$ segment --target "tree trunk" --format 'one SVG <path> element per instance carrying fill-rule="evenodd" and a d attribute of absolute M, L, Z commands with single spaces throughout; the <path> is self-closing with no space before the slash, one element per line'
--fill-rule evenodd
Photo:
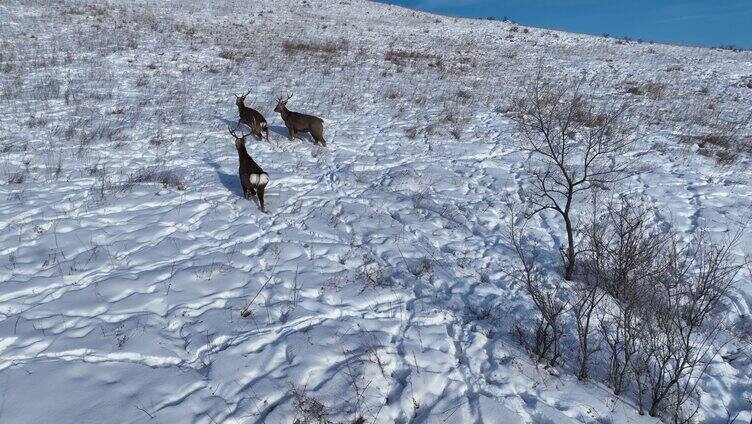
<path fill-rule="evenodd" d="M 585 381 L 589 379 L 589 376 L 587 362 L 587 357 L 583 356 L 581 359 L 579 372 L 578 373 L 578 379 L 581 381 Z"/>
<path fill-rule="evenodd" d="M 570 281 L 573 279 L 575 267 L 575 256 L 574 237 L 572 224 L 568 213 L 562 213 L 565 223 L 567 235 L 567 240 L 568 244 L 566 254 L 565 274 L 564 276 L 565 280 Z"/>
<path fill-rule="evenodd" d="M 586 336 L 581 340 L 580 353 L 580 362 L 579 367 L 578 378 L 581 382 L 589 379 L 588 364 L 589 351 L 588 347 L 587 336 Z"/>

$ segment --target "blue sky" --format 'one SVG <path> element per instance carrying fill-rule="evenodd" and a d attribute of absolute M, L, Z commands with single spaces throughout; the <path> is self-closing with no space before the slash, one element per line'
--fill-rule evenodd
<path fill-rule="evenodd" d="M 521 24 L 601 35 L 607 33 L 613 36 L 627 36 L 631 38 L 690 45 L 710 46 L 731 45 L 752 49 L 752 0 L 385 0 L 385 2 L 453 16 L 509 18 Z"/>

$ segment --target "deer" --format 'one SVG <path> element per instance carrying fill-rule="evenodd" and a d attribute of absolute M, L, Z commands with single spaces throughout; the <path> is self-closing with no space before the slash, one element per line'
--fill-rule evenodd
<path fill-rule="evenodd" d="M 294 95 L 289 95 L 286 100 L 281 97 L 278 98 L 278 103 L 274 110 L 280 114 L 289 132 L 289 139 L 293 140 L 297 132 L 306 133 L 310 133 L 314 140 L 323 146 L 327 146 L 324 137 L 324 120 L 315 116 L 289 111 L 287 108 L 287 103 Z"/>
<path fill-rule="evenodd" d="M 269 181 L 268 175 L 252 158 L 247 152 L 245 144 L 246 139 L 250 134 L 241 133 L 239 137 L 229 125 L 228 130 L 235 140 L 235 144 L 239 158 L 239 176 L 245 198 L 249 200 L 256 195 L 258 199 L 261 212 L 266 213 L 264 202 L 264 194 L 265 188 Z"/>
<path fill-rule="evenodd" d="M 256 139 L 261 141 L 264 137 L 269 142 L 269 134 L 267 122 L 261 113 L 252 108 L 245 106 L 245 98 L 252 91 L 250 90 L 241 96 L 235 95 L 239 114 L 239 121 L 251 128 Z"/>

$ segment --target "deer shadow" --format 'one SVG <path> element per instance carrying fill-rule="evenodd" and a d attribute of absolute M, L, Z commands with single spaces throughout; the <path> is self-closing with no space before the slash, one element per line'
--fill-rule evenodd
<path fill-rule="evenodd" d="M 289 132 L 286 126 L 273 125 L 269 125 L 269 129 L 270 131 L 283 137 L 286 139 L 289 139 Z M 297 132 L 295 139 L 297 139 L 311 143 L 316 144 L 315 140 L 313 138 L 309 133 L 303 133 Z"/>
<path fill-rule="evenodd" d="M 204 160 L 215 172 L 221 184 L 232 193 L 239 197 L 244 198 L 243 190 L 238 175 L 228 174 L 222 171 L 222 169 L 218 163 L 212 160 L 204 158 Z"/>
<path fill-rule="evenodd" d="M 253 130 L 245 124 L 240 122 L 239 120 L 230 120 L 225 118 L 218 115 L 214 115 L 213 118 L 224 123 L 227 127 L 228 126 L 234 130 L 240 130 L 243 132 L 249 132 Z"/>
<path fill-rule="evenodd" d="M 289 135 L 288 129 L 284 126 L 274 125 L 269 125 L 268 129 L 272 132 L 287 138 Z"/>

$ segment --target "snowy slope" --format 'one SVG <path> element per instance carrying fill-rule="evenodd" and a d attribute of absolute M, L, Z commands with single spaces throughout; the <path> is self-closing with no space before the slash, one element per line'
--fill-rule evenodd
<path fill-rule="evenodd" d="M 528 423 L 657 422 L 637 415 L 630 398 L 617 398 L 598 380 L 582 385 L 567 368 L 558 376 L 536 366 L 508 330 L 533 312 L 526 294 L 504 274 L 513 257 L 501 233 L 509 216 L 503 199 L 517 196 L 523 183 L 525 158 L 510 147 L 515 128 L 507 113 L 513 96 L 542 59 L 563 76 L 583 76 L 600 88 L 599 97 L 631 101 L 637 107 L 640 141 L 632 155 L 649 169 L 621 187 L 648 197 L 659 215 L 688 237 L 703 225 L 716 235 L 737 231 L 752 214 L 752 172 L 747 154 L 720 164 L 715 151 L 682 141 L 709 111 L 740 116 L 752 109 L 752 53 L 644 44 L 520 27 L 507 23 L 446 18 L 366 1 L 287 0 L 243 2 L 87 2 L 31 0 L 0 3 L 0 144 L 3 172 L 0 211 L 0 423 L 216 423 L 287 422 L 318 415 L 342 423 L 363 415 L 367 422 Z M 702 384 L 702 422 L 724 422 L 736 413 L 737 423 L 752 420 L 752 336 L 728 344 L 736 359 L 716 358 Z M 259 109 L 271 124 L 271 143 L 251 142 L 248 150 L 270 175 L 266 214 L 241 197 L 235 148 L 225 127 L 238 118 L 232 95 L 250 90 L 246 103 Z M 280 116 L 272 111 L 277 96 L 294 92 L 289 108 L 325 118 L 329 148 L 316 147 L 309 139 L 289 142 Z M 752 312 L 752 284 L 744 274 L 726 318 L 732 328 Z M 540 215 L 533 230 L 544 235 L 560 233 L 562 225 L 554 215 Z M 752 239 L 747 233 L 736 248 L 739 257 L 752 250 Z M 560 240 L 550 235 L 547 247 L 554 256 Z M 648 87 L 639 95 L 629 87 Z"/>

